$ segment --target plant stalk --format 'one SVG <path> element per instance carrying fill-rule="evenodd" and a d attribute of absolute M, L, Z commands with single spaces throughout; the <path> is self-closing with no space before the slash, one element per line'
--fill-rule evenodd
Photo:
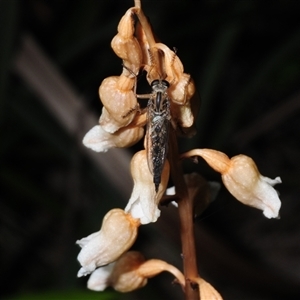
<path fill-rule="evenodd" d="M 177 197 L 179 198 L 178 202 L 178 208 L 180 224 L 180 229 L 182 248 L 183 269 L 186 282 L 185 287 L 185 300 L 200 300 L 198 284 L 192 280 L 198 277 L 195 240 L 194 234 L 193 213 L 193 203 L 189 197 L 187 187 L 183 177 L 183 173 L 178 151 L 177 139 L 173 128 L 170 129 L 169 157 L 171 169 L 171 174 L 175 188 Z"/>

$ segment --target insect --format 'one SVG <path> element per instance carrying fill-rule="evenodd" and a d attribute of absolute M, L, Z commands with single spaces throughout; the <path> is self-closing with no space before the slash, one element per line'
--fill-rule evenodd
<path fill-rule="evenodd" d="M 166 160 L 168 148 L 168 144 L 169 128 L 171 118 L 170 109 L 170 102 L 168 98 L 167 91 L 169 84 L 166 80 L 154 80 L 151 84 L 152 92 L 147 105 L 148 112 L 147 113 L 148 118 L 147 123 L 146 144 L 148 165 L 149 169 L 153 176 L 153 181 L 155 186 L 155 190 L 157 193 L 161 180 L 161 176 L 164 165 Z"/>

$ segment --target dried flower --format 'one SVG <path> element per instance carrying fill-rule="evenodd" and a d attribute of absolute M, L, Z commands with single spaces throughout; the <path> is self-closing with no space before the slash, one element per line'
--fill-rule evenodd
<path fill-rule="evenodd" d="M 132 246 L 137 236 L 137 228 L 141 225 L 139 221 L 133 218 L 130 214 L 126 214 L 122 209 L 113 209 L 106 214 L 103 220 L 101 230 L 92 234 L 87 237 L 77 241 L 76 243 L 82 248 L 77 258 L 82 267 L 78 273 L 78 277 L 84 276 L 92 272 L 98 267 L 108 264 L 114 261 Z"/>
<path fill-rule="evenodd" d="M 131 161 L 131 173 L 133 178 L 134 184 L 133 190 L 131 196 L 127 205 L 124 212 L 129 212 L 135 218 L 140 220 L 141 224 L 147 224 L 151 222 L 156 222 L 156 221 L 160 214 L 160 211 L 157 206 L 162 196 L 166 189 L 169 177 L 169 164 L 167 160 L 165 164 L 162 172 L 161 181 L 158 191 L 156 194 L 155 187 L 153 181 L 153 176 L 150 172 L 148 167 L 146 150 L 143 150 L 136 153 L 133 157 Z"/>
<path fill-rule="evenodd" d="M 281 202 L 276 191 L 273 187 L 276 183 L 281 183 L 280 177 L 276 177 L 275 179 L 271 179 L 260 174 L 254 161 L 250 157 L 243 155 L 238 155 L 229 159 L 227 155 L 218 151 L 210 149 L 195 149 L 184 154 L 183 157 L 200 156 L 215 170 L 221 173 L 223 183 L 230 193 L 238 200 L 244 204 L 263 210 L 263 214 L 268 218 L 277 218 L 279 215 L 279 211 L 281 206 Z"/>
<path fill-rule="evenodd" d="M 176 128 L 176 133 L 183 136 L 190 137 L 194 135 L 196 133 L 195 122 L 199 110 L 200 104 L 200 99 L 197 93 L 195 93 L 193 97 L 183 105 L 177 105 L 172 103 L 171 106 L 172 124 L 174 124 Z"/>
<path fill-rule="evenodd" d="M 146 261 L 144 257 L 141 253 L 134 251 L 130 251 L 125 253 L 115 262 L 107 266 L 102 267 L 94 271 L 91 275 L 88 281 L 88 288 L 97 291 L 103 291 L 106 287 L 111 286 L 116 290 L 123 293 L 133 291 L 146 285 L 149 278 L 155 276 L 164 271 L 169 272 L 175 276 L 180 284 L 184 287 L 184 277 L 178 269 L 171 265 L 161 260 L 153 259 Z"/>
<path fill-rule="evenodd" d="M 123 58 L 123 63 L 129 70 L 135 74 L 138 73 L 141 66 L 142 60 L 142 53 L 141 48 L 138 41 L 134 36 L 135 29 L 134 25 L 133 14 L 132 8 L 130 8 L 121 19 L 118 26 L 118 33 L 111 42 L 111 46 L 118 57 Z"/>
<path fill-rule="evenodd" d="M 97 152 L 106 152 L 108 149 L 118 147 L 118 148 L 129 147 L 137 142 L 143 137 L 144 133 L 144 129 L 141 127 L 134 127 L 130 128 L 126 127 L 120 129 L 113 134 L 106 132 L 100 125 L 96 125 L 91 129 L 87 132 L 83 140 L 83 144 L 87 147 Z"/>
<path fill-rule="evenodd" d="M 159 50 L 163 53 L 164 57 L 164 70 L 166 74 L 166 76 L 165 80 L 166 80 L 171 84 L 176 84 L 181 77 L 184 71 L 184 68 L 182 63 L 176 53 L 167 47 L 165 44 L 161 43 L 156 43 L 154 47 L 154 48 Z"/>

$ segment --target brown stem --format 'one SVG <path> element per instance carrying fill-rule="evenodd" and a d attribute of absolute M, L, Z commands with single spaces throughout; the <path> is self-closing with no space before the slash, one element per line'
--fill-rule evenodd
<path fill-rule="evenodd" d="M 174 130 L 171 128 L 170 137 L 169 157 L 171 168 L 171 174 L 176 190 L 176 196 L 178 196 L 178 208 L 181 230 L 182 254 L 184 274 L 186 280 L 185 293 L 186 300 L 200 300 L 198 285 L 193 279 L 198 277 L 197 261 L 196 256 L 196 252 L 193 223 L 193 205 L 191 199 L 189 199 L 187 187 L 184 180 L 182 168 L 179 156 L 176 136 Z"/>
<path fill-rule="evenodd" d="M 149 50 L 151 54 L 151 56 L 153 60 L 152 65 L 155 65 L 157 69 L 161 66 L 160 61 L 161 57 L 160 57 L 158 49 L 154 46 L 156 46 L 156 42 L 153 34 L 151 26 L 146 16 L 145 16 L 141 7 L 141 1 L 139 0 L 134 0 L 135 4 L 135 9 L 134 9 L 136 16 L 137 16 L 140 23 L 144 32 L 149 46 Z M 162 70 L 158 70 L 158 74 L 160 77 L 164 75 L 163 74 Z"/>
<path fill-rule="evenodd" d="M 135 12 L 144 31 L 150 48 L 153 48 L 156 42 L 155 41 L 150 24 L 149 23 L 141 8 L 141 1 L 139 0 L 135 0 Z"/>
<path fill-rule="evenodd" d="M 141 0 L 134 0 L 135 6 L 136 8 L 141 9 Z"/>

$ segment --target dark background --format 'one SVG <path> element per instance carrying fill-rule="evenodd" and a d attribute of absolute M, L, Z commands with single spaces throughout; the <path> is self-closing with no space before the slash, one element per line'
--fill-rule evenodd
<path fill-rule="evenodd" d="M 113 171 L 116 177 L 130 184 L 123 191 L 114 186 L 114 180 L 96 163 L 90 152 L 84 150 L 81 141 L 86 131 L 82 126 L 86 114 L 79 114 L 67 129 L 64 121 L 74 107 L 63 100 L 73 97 L 67 94 L 60 101 L 63 117 L 54 109 L 50 109 L 46 97 L 57 99 L 54 94 L 68 83 L 84 109 L 94 117 L 90 127 L 96 124 L 101 111 L 98 88 L 103 78 L 121 73 L 121 61 L 110 48 L 110 42 L 114 35 L 120 18 L 134 2 L 127 0 L 48 0 L 0 0 L 0 114 L 1 130 L 0 153 L 0 208 L 1 298 L 10 299 L 177 299 L 183 298 L 179 288 L 171 285 L 172 277 L 166 273 L 150 280 L 146 288 L 127 295 L 89 292 L 85 289 L 86 279 L 77 279 L 76 274 L 79 268 L 76 258 L 79 251 L 75 241 L 99 229 L 104 213 L 115 207 L 124 207 L 130 195 L 131 183 L 126 167 L 115 164 Z M 261 1 L 240 1 L 143 0 L 143 7 L 161 41 L 171 48 L 175 46 L 187 72 L 192 74 L 202 98 L 202 106 L 198 121 L 198 135 L 190 141 L 180 140 L 182 150 L 202 147 L 220 150 L 231 156 L 241 153 L 251 156 L 256 162 L 262 174 L 274 178 L 280 174 L 283 183 L 276 187 L 280 192 L 282 203 L 281 220 L 267 220 L 260 211 L 240 204 L 222 187 L 218 197 L 196 221 L 197 250 L 200 274 L 217 288 L 225 299 L 242 300 L 300 299 L 300 183 L 300 145 L 299 140 L 300 114 L 300 2 L 295 0 Z M 134 249 L 141 250 L 147 258 L 161 258 L 181 268 L 176 209 L 163 208 L 159 222 L 142 227 Z M 33 41 L 49 62 L 33 82 L 40 83 L 52 66 L 61 77 L 54 76 L 62 87 L 50 80 L 44 81 L 40 93 L 28 79 L 29 74 L 20 71 L 20 58 L 24 52 L 26 41 Z M 197 165 L 187 164 L 187 171 L 198 171 L 209 180 L 220 182 L 220 176 L 201 162 Z M 33 66 L 43 67 L 33 54 L 24 70 L 36 72 Z M 113 153 L 119 158 L 125 151 L 121 149 Z M 110 163 L 109 154 L 98 154 Z M 129 150 L 130 157 L 142 145 Z"/>

